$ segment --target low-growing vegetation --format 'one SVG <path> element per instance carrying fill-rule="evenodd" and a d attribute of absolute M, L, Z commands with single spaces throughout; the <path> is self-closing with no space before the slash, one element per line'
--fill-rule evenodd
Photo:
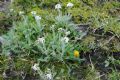
<path fill-rule="evenodd" d="M 1 1 L 0 11 L 0 80 L 58 80 L 119 80 L 120 76 L 120 14 L 120 4 L 119 0 L 16 0 L 10 1 Z M 10 6 L 4 6 L 7 4 Z"/>

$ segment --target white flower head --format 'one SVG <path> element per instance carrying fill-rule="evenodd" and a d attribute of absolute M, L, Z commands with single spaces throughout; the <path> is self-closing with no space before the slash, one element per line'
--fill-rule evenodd
<path fill-rule="evenodd" d="M 32 16 L 33 15 L 36 15 L 37 12 L 35 11 L 31 11 Z"/>
<path fill-rule="evenodd" d="M 70 2 L 67 4 L 67 8 L 68 7 L 70 8 L 74 6 L 74 4 Z"/>
<path fill-rule="evenodd" d="M 39 63 L 35 63 L 31 68 L 35 71 L 37 71 L 41 68 L 39 68 Z"/>
<path fill-rule="evenodd" d="M 65 33 L 66 36 L 70 35 L 70 31 L 68 31 L 66 32 Z"/>
<path fill-rule="evenodd" d="M 45 38 L 43 36 L 42 38 L 38 38 L 37 43 L 42 43 L 42 45 L 45 41 Z"/>
<path fill-rule="evenodd" d="M 51 75 L 51 70 L 48 68 L 47 67 L 46 74 L 47 72 L 46 76 L 47 80 L 53 80 L 52 73 Z"/>
<path fill-rule="evenodd" d="M 24 13 L 25 12 L 21 11 L 20 10 L 19 15 L 23 15 Z"/>
<path fill-rule="evenodd" d="M 68 37 L 64 37 L 60 40 L 63 42 L 68 43 L 69 39 Z"/>
<path fill-rule="evenodd" d="M 65 30 L 62 28 L 58 28 L 59 33 L 60 32 L 64 32 Z"/>
<path fill-rule="evenodd" d="M 52 80 L 52 75 L 53 74 L 50 73 L 46 74 L 46 76 L 47 80 Z"/>
<path fill-rule="evenodd" d="M 61 4 L 56 4 L 55 7 L 55 9 L 61 9 Z"/>
<path fill-rule="evenodd" d="M 35 18 L 37 21 L 42 19 L 41 18 L 40 16 L 39 16 L 35 16 Z"/>

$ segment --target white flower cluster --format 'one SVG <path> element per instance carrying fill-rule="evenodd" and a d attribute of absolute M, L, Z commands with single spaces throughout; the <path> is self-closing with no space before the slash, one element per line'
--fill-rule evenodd
<path fill-rule="evenodd" d="M 62 33 L 63 31 L 65 33 L 65 37 L 63 37 L 62 36 L 61 41 L 67 43 L 69 42 L 69 38 L 66 36 L 70 35 L 70 31 L 66 31 L 66 30 L 62 28 L 58 28 L 58 31 Z"/>
<path fill-rule="evenodd" d="M 61 4 L 56 4 L 55 7 L 55 9 L 61 9 L 61 7 L 62 9 Z"/>
<path fill-rule="evenodd" d="M 36 16 L 37 12 L 35 11 L 31 11 L 31 13 L 34 17 L 36 21 L 37 21 L 41 20 L 41 16 L 37 15 Z"/>
<path fill-rule="evenodd" d="M 46 76 L 47 80 L 53 80 L 53 77 L 50 69 L 47 69 L 47 72 L 45 76 Z"/>
<path fill-rule="evenodd" d="M 41 17 L 37 15 L 36 14 L 35 18 L 37 21 L 42 19 L 41 18 Z"/>
<path fill-rule="evenodd" d="M 71 8 L 75 5 L 73 3 L 69 2 L 67 5 L 67 7 Z"/>
<path fill-rule="evenodd" d="M 36 42 L 39 43 L 43 43 L 41 44 L 45 43 L 45 38 L 43 36 L 42 38 L 38 38 Z"/>
<path fill-rule="evenodd" d="M 68 31 L 66 32 L 65 33 L 66 36 L 70 35 L 70 31 Z"/>
<path fill-rule="evenodd" d="M 70 35 L 70 31 L 66 31 L 66 30 L 62 28 L 58 28 L 58 31 L 61 32 L 65 32 L 65 36 L 66 36 Z"/>
<path fill-rule="evenodd" d="M 61 40 L 63 42 L 68 43 L 69 39 L 68 37 L 62 37 Z"/>
<path fill-rule="evenodd" d="M 52 80 L 52 74 L 48 73 L 50 74 L 46 74 L 46 76 L 47 80 Z"/>
<path fill-rule="evenodd" d="M 35 71 L 36 71 L 40 70 L 39 65 L 39 63 L 35 63 L 31 68 Z"/>
<path fill-rule="evenodd" d="M 61 4 L 56 4 L 55 7 L 55 9 L 61 9 L 62 8 Z M 68 8 L 72 8 L 74 5 L 73 3 L 69 2 L 67 5 Z"/>
<path fill-rule="evenodd" d="M 58 28 L 59 33 L 60 32 L 64 32 L 65 30 L 62 28 Z"/>

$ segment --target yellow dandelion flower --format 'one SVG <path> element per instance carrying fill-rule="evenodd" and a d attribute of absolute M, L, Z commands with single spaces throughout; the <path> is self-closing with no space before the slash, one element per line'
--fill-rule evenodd
<path fill-rule="evenodd" d="M 75 50 L 74 51 L 74 57 L 79 58 L 80 54 L 79 55 L 79 51 Z"/>

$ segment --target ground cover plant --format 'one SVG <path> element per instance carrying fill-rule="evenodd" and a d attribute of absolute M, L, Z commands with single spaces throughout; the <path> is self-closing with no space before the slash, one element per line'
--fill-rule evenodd
<path fill-rule="evenodd" d="M 119 0 L 21 0 L 11 1 L 1 1 L 0 11 L 0 80 L 58 80 L 119 80 L 120 76 L 120 19 L 120 4 Z M 6 4 L 10 6 L 2 6 Z"/>

